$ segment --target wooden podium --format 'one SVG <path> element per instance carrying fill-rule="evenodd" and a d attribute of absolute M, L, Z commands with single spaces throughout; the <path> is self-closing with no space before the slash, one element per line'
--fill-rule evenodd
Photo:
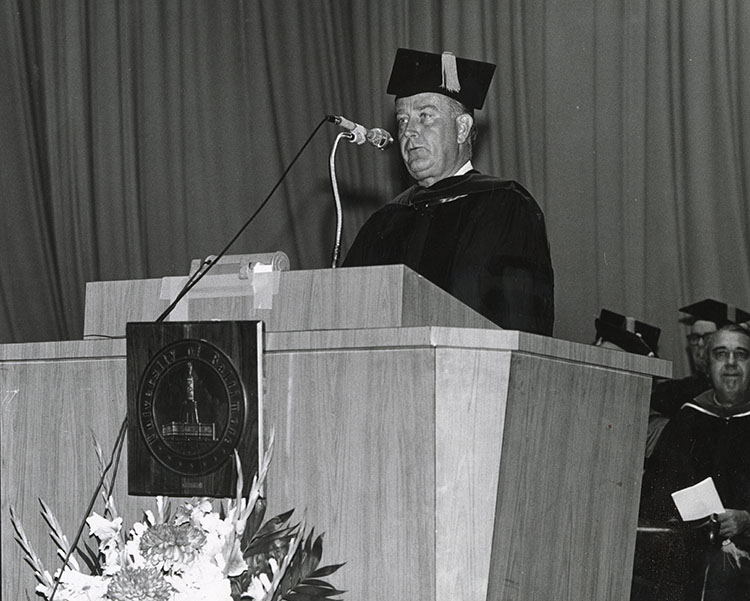
<path fill-rule="evenodd" d="M 503 331 L 403 266 L 275 273 L 263 282 L 208 281 L 182 309 L 178 319 L 265 319 L 267 324 L 264 365 L 267 387 L 263 412 L 266 432 L 275 429 L 276 443 L 268 484 L 269 512 L 294 508 L 324 535 L 324 562 L 347 562 L 331 579 L 349 601 L 382 597 L 420 600 L 622 600 L 629 593 L 651 376 L 670 376 L 670 362 L 514 331 Z M 55 566 L 46 528 L 38 516 L 36 497 L 47 500 L 72 538 L 99 473 L 89 440 L 92 429 L 108 450 L 125 413 L 125 340 L 93 340 L 98 335 L 118 335 L 129 321 L 155 319 L 169 302 L 170 281 L 92 283 L 87 291 L 86 341 L 0 346 L 2 548 L 2 597 L 16 600 L 35 583 L 12 536 L 7 507 L 13 503 L 48 567 Z M 125 498 L 125 465 L 118 474 L 122 513 L 138 518 L 149 499 Z"/>

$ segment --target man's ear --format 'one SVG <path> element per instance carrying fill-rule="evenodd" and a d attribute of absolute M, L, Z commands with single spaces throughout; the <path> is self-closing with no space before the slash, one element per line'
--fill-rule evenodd
<path fill-rule="evenodd" d="M 467 113 L 462 113 L 456 117 L 457 127 L 458 130 L 457 135 L 457 140 L 459 144 L 466 142 L 469 136 L 473 123 L 473 117 Z"/>

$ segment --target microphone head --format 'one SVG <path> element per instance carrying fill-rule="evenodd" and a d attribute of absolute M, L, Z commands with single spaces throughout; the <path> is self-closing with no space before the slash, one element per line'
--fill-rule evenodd
<path fill-rule="evenodd" d="M 378 149 L 383 150 L 393 143 L 394 140 L 392 136 L 387 130 L 380 128 L 374 128 L 367 131 L 367 141 Z"/>

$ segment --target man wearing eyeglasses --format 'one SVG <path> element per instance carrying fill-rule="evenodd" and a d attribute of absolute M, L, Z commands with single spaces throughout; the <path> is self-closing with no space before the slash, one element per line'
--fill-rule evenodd
<path fill-rule="evenodd" d="M 750 320 L 750 314 L 729 304 L 712 299 L 707 299 L 682 307 L 678 310 L 687 315 L 682 321 L 689 327 L 686 338 L 688 355 L 690 360 L 691 374 L 684 378 L 655 382 L 651 397 L 651 408 L 663 417 L 670 418 L 681 408 L 684 403 L 689 402 L 699 394 L 711 388 L 705 342 L 707 337 L 720 327 L 732 323 L 741 323 Z"/>
<path fill-rule="evenodd" d="M 647 464 L 642 483 L 639 525 L 661 524 L 672 535 L 660 541 L 652 540 L 652 548 L 647 548 L 648 541 L 641 538 L 636 549 L 633 595 L 631 599 L 642 601 L 648 599 L 737 601 L 750 599 L 750 332 L 739 325 L 729 324 L 705 338 L 708 371 L 712 387 L 684 405 L 666 427 Z M 713 540 L 706 531 L 692 528 L 681 520 L 671 495 L 676 491 L 695 485 L 710 477 L 713 481 L 725 510 L 713 516 Z"/>

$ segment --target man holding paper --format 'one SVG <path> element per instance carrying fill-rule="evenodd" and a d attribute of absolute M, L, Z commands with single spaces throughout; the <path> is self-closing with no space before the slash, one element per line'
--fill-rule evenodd
<path fill-rule="evenodd" d="M 685 405 L 668 424 L 647 463 L 642 485 L 638 541 L 635 560 L 632 600 L 717 601 L 750 601 L 750 332 L 733 324 L 722 328 L 710 336 L 707 343 L 709 371 L 713 387 Z"/>

